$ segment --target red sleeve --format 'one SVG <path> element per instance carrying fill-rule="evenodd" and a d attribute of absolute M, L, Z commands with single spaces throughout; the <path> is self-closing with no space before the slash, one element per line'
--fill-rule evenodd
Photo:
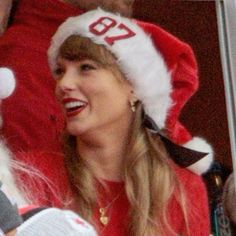
<path fill-rule="evenodd" d="M 40 206 L 45 206 L 62 207 L 69 193 L 69 185 L 62 155 L 57 153 L 39 152 L 19 152 L 17 155 L 18 160 L 20 160 L 25 166 L 24 170 L 18 171 L 17 176 L 20 180 L 20 182 L 26 190 L 27 194 L 32 202 L 30 203 L 36 204 Z"/>

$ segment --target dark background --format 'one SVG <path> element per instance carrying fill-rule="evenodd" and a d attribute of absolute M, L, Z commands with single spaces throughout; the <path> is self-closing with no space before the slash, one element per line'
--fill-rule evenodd
<path fill-rule="evenodd" d="M 232 166 L 231 153 L 228 129 L 224 88 L 219 46 L 217 22 L 215 5 L 215 1 L 200 1 L 154 0 L 136 0 L 134 12 L 134 17 L 143 20 L 155 23 L 184 41 L 190 44 L 194 51 L 198 62 L 200 79 L 200 87 L 198 91 L 190 100 L 186 105 L 182 113 L 181 119 L 193 136 L 198 136 L 203 137 L 211 143 L 215 152 L 215 157 L 223 166 L 226 175 L 232 171 Z"/>

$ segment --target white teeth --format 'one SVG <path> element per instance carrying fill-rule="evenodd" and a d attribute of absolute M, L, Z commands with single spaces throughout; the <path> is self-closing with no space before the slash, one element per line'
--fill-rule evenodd
<path fill-rule="evenodd" d="M 76 107 L 80 107 L 85 105 L 85 103 L 78 101 L 72 101 L 74 102 L 69 102 L 65 104 L 65 108 L 68 109 L 75 108 Z"/>

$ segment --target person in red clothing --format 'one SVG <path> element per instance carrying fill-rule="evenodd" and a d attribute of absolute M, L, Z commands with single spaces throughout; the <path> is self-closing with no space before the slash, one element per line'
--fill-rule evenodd
<path fill-rule="evenodd" d="M 64 189 L 68 190 L 70 185 L 72 192 L 72 200 L 69 207 L 78 212 L 85 219 L 94 225 L 101 236 L 131 236 L 184 235 L 205 236 L 209 235 L 209 215 L 206 191 L 203 181 L 196 173 L 200 174 L 207 170 L 212 160 L 212 148 L 203 138 L 192 137 L 187 130 L 179 120 L 181 110 L 186 102 L 197 89 L 198 85 L 197 65 L 191 47 L 155 25 L 130 19 L 98 9 L 97 9 L 76 17 L 70 17 L 60 26 L 52 38 L 48 52 L 49 64 L 56 81 L 56 95 L 64 113 L 66 121 L 64 138 L 65 148 L 65 163 L 70 184 Z M 57 154 L 52 154 L 54 159 Z"/>
<path fill-rule="evenodd" d="M 68 0 L 45 0 L 41 1 L 35 0 L 19 0 L 12 3 L 17 2 L 15 13 L 9 26 L 0 38 L 0 66 L 11 68 L 15 73 L 17 84 L 14 94 L 8 99 L 3 102 L 2 107 L 4 124 L 2 132 L 8 143 L 10 149 L 14 152 L 35 150 L 60 151 L 59 137 L 64 123 L 64 119 L 60 109 L 55 99 L 54 92 L 55 83 L 51 75 L 48 67 L 46 53 L 51 37 L 57 28 L 67 17 L 80 14 L 86 10 L 99 6 L 128 15 L 131 14 L 132 5 L 135 0 L 107 0 L 103 1 L 95 0 L 91 0 L 87 1 L 81 0 L 72 1 Z M 0 7 L 0 27 L 3 26 L 4 31 L 11 6 L 11 1 L 1 0 Z"/>
<path fill-rule="evenodd" d="M 128 0 L 122 1 L 124 0 L 118 0 L 114 1 L 114 0 L 105 1 L 97 0 L 57 0 L 68 4 L 69 4 L 73 6 L 78 7 L 82 10 L 90 10 L 99 6 L 101 6 L 105 9 L 111 11 L 117 11 L 126 16 L 131 16 L 132 12 L 132 7 L 134 0 Z M 1 0 L 0 5 L 0 35 L 3 34 L 6 29 L 8 24 L 9 24 L 9 19 L 11 14 L 11 10 L 15 8 L 19 0 Z"/>

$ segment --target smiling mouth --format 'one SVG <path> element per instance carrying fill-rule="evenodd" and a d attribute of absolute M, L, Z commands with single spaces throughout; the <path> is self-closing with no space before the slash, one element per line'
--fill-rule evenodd
<path fill-rule="evenodd" d="M 65 106 L 66 112 L 67 117 L 71 117 L 76 115 L 80 113 L 81 113 L 81 112 L 87 105 L 86 103 L 79 101 L 69 101 L 71 102 L 66 102 L 64 106 Z"/>

